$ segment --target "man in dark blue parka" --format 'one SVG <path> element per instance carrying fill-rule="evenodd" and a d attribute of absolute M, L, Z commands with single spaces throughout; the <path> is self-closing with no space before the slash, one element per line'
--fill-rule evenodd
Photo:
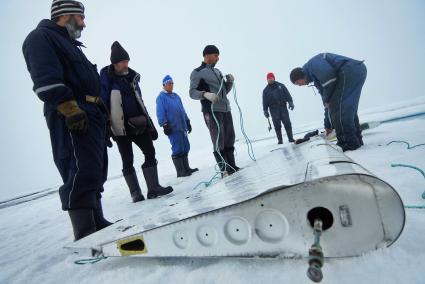
<path fill-rule="evenodd" d="M 125 180 L 128 186 L 133 202 L 137 202 L 145 200 L 140 187 L 134 165 L 133 142 L 141 150 L 145 158 L 145 162 L 141 166 L 147 187 L 147 198 L 150 199 L 171 193 L 173 190 L 172 186 L 162 187 L 159 182 L 156 155 L 153 141 L 158 138 L 158 134 L 150 116 L 144 103 L 141 90 L 139 84 L 140 78 L 140 74 L 128 67 L 130 58 L 127 52 L 117 40 L 111 46 L 111 64 L 102 68 L 100 73 L 101 85 L 101 96 L 107 107 L 110 113 L 111 130 L 113 139 L 117 144 L 121 157 L 123 166 L 122 171 Z"/>
<path fill-rule="evenodd" d="M 337 145 L 341 147 L 343 151 L 359 149 L 363 144 L 357 111 L 362 88 L 367 76 L 367 72 L 366 67 L 362 61 L 331 53 L 321 53 L 312 58 L 301 68 L 299 67 L 292 70 L 290 77 L 292 83 L 301 86 L 306 85 L 312 82 L 321 95 L 324 106 L 328 109 L 330 116 L 330 121 L 336 132 L 338 141 Z"/>
<path fill-rule="evenodd" d="M 285 85 L 279 82 L 275 81 L 275 77 L 273 73 L 269 72 L 266 77 L 268 83 L 263 92 L 263 109 L 265 117 L 268 118 L 271 114 L 277 138 L 278 138 L 278 144 L 283 144 L 282 139 L 281 124 L 283 123 L 287 136 L 289 142 L 294 142 L 291 123 L 287 107 L 291 110 L 295 109 L 294 108 L 293 100 L 290 94 Z M 270 114 L 268 113 L 270 108 Z"/>
<path fill-rule="evenodd" d="M 35 30 L 28 35 L 23 44 L 23 52 L 28 70 L 34 83 L 33 90 L 44 103 L 44 113 L 50 133 L 54 161 L 60 173 L 64 184 L 60 187 L 59 192 L 63 210 L 68 211 L 76 240 L 112 224 L 104 219 L 101 204 L 101 194 L 107 171 L 107 160 L 105 143 L 106 123 L 106 115 L 101 109 L 99 76 L 95 66 L 86 58 L 81 49 L 82 43 L 76 40 L 85 26 L 84 19 L 84 7 L 81 2 L 66 0 L 53 0 L 51 8 L 51 20 L 45 19 L 40 22 Z"/>

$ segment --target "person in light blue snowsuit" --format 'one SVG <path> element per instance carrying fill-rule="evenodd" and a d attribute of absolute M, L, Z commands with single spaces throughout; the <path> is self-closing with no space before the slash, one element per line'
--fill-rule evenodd
<path fill-rule="evenodd" d="M 190 146 L 188 138 L 188 133 L 191 133 L 192 129 L 189 118 L 188 117 L 183 106 L 181 99 L 177 94 L 173 92 L 173 88 L 174 84 L 171 75 L 166 75 L 163 80 L 163 91 L 161 91 L 156 100 L 158 124 L 163 127 L 164 133 L 169 138 L 172 148 L 172 159 L 177 172 L 177 177 L 183 177 L 191 175 L 194 172 L 199 170 L 197 168 L 193 169 L 190 168 L 188 160 L 188 153 L 190 149 Z"/>
<path fill-rule="evenodd" d="M 329 53 L 321 53 L 312 58 L 301 68 L 299 67 L 292 70 L 290 77 L 292 83 L 300 86 L 307 85 L 312 81 L 322 97 L 323 103 L 329 112 L 330 116 L 330 122 L 335 129 L 338 141 L 337 145 L 341 147 L 343 151 L 359 149 L 363 144 L 359 120 L 357 112 L 362 88 L 367 76 L 367 70 L 365 64 L 361 61 L 335 54 Z"/>

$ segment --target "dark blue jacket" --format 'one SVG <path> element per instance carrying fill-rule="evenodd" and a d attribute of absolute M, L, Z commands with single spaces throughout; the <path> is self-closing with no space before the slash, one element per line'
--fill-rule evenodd
<path fill-rule="evenodd" d="M 158 96 L 156 100 L 156 111 L 159 125 L 162 126 L 166 123 L 169 124 L 173 132 L 177 131 L 186 132 L 188 128 L 187 127 L 187 123 L 185 122 L 189 120 L 184 108 L 180 97 L 175 93 L 169 93 L 162 91 Z"/>
<path fill-rule="evenodd" d="M 33 90 L 45 104 L 45 110 L 55 108 L 60 103 L 74 99 L 80 102 L 85 102 L 85 95 L 96 96 L 100 96 L 100 85 L 99 76 L 96 69 L 96 65 L 92 64 L 81 51 L 82 43 L 70 38 L 66 29 L 58 25 L 51 20 L 43 19 L 39 24 L 36 29 L 31 32 L 24 41 L 22 48 L 28 70 L 34 83 Z"/>
<path fill-rule="evenodd" d="M 320 53 L 312 58 L 303 66 L 303 70 L 307 77 L 308 83 L 313 82 L 315 86 L 318 90 L 322 97 L 323 103 L 329 103 L 335 89 L 338 79 L 339 73 L 342 67 L 349 62 L 360 62 L 360 61 L 343 56 L 335 54 L 329 53 Z"/>
<path fill-rule="evenodd" d="M 268 113 L 268 107 L 273 114 L 273 110 L 278 109 L 284 108 L 286 111 L 287 102 L 291 102 L 293 101 L 291 96 L 285 85 L 279 82 L 275 81 L 275 82 L 266 86 L 263 91 L 263 111 Z"/>
<path fill-rule="evenodd" d="M 111 90 L 117 90 L 121 93 L 122 101 L 122 105 L 123 113 L 126 118 L 132 117 L 144 114 L 135 94 L 137 92 L 141 95 L 141 90 L 139 84 L 140 75 L 136 72 L 130 68 L 128 74 L 124 76 L 119 76 L 115 74 L 113 65 L 112 64 L 101 69 L 100 75 L 101 81 L 101 97 L 103 101 L 106 105 L 110 112 L 111 108 L 110 100 L 111 98 Z"/>
<path fill-rule="evenodd" d="M 115 136 L 122 136 L 127 135 L 128 119 L 134 117 L 142 115 L 146 117 L 148 126 L 152 131 L 157 132 L 151 118 L 144 104 L 142 97 L 141 90 L 139 86 L 140 74 L 130 68 L 128 74 L 124 76 L 120 76 L 115 74 L 113 65 L 112 64 L 103 68 L 100 73 L 101 83 L 101 98 L 106 105 L 110 113 L 111 125 L 112 131 Z"/>

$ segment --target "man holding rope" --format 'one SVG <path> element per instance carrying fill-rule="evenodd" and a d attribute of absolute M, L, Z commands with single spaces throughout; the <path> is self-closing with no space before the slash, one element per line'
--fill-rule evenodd
<path fill-rule="evenodd" d="M 192 71 L 190 78 L 190 88 L 189 92 L 192 99 L 201 101 L 202 110 L 205 122 L 209 130 L 214 149 L 214 156 L 223 174 L 226 170 L 228 174 L 232 174 L 240 169 L 235 163 L 234 152 L 235 135 L 230 105 L 227 95 L 233 87 L 234 77 L 230 74 L 223 76 L 220 70 L 214 67 L 219 59 L 219 49 L 214 45 L 207 45 L 203 51 L 203 56 L 204 60 L 200 66 Z M 214 116 L 218 120 L 215 122 Z"/>

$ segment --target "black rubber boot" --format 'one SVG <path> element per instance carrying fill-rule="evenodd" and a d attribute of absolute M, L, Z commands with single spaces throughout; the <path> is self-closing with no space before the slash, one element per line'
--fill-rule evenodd
<path fill-rule="evenodd" d="M 220 152 L 214 151 L 213 153 L 217 164 L 221 173 L 221 177 L 228 176 L 228 175 L 227 171 L 229 167 L 224 164 L 222 159 L 220 156 L 220 153 L 225 162 L 225 155 L 224 151 L 219 153 Z"/>
<path fill-rule="evenodd" d="M 191 174 L 191 172 L 185 168 L 183 158 L 182 156 L 172 156 L 172 159 L 177 173 L 177 177 L 183 177 L 190 176 Z"/>
<path fill-rule="evenodd" d="M 341 146 L 343 152 L 349 151 L 353 151 L 360 148 L 361 146 L 360 144 L 348 145 L 350 144 L 345 144 Z"/>
<path fill-rule="evenodd" d="M 136 173 L 133 171 L 132 173 L 125 175 L 124 176 L 126 182 L 129 188 L 130 193 L 132 198 L 133 203 L 145 200 L 140 188 Z"/>
<path fill-rule="evenodd" d="M 188 170 L 191 173 L 195 172 L 199 170 L 198 168 L 190 168 L 188 160 L 188 154 L 185 154 L 182 156 L 183 160 L 183 164 L 187 172 Z"/>
<path fill-rule="evenodd" d="M 287 134 L 288 140 L 291 144 L 292 143 L 295 141 L 293 137 L 293 133 L 291 128 L 287 129 L 285 129 Z"/>
<path fill-rule="evenodd" d="M 276 135 L 278 140 L 278 144 L 283 144 L 282 135 L 281 128 L 275 128 Z"/>
<path fill-rule="evenodd" d="M 96 226 L 94 218 L 93 209 L 76 209 L 72 210 L 69 210 L 68 213 L 70 217 L 74 234 L 74 240 L 76 241 L 95 232 L 96 230 Z"/>
<path fill-rule="evenodd" d="M 108 221 L 104 218 L 101 200 L 100 198 L 96 200 L 96 204 L 97 208 L 93 211 L 94 218 L 96 229 L 96 231 L 100 230 L 104 228 L 113 224 L 114 223 L 112 223 Z"/>
<path fill-rule="evenodd" d="M 143 174 L 145 178 L 148 189 L 148 191 L 147 198 L 150 199 L 154 198 L 171 193 L 173 190 L 173 188 L 169 186 L 165 187 L 163 187 L 159 184 L 158 177 L 157 166 L 155 165 L 156 166 L 146 167 L 147 168 L 142 167 Z"/>
<path fill-rule="evenodd" d="M 235 163 L 234 152 L 234 148 L 228 148 L 226 149 L 225 150 L 225 157 L 226 161 L 230 166 L 228 170 L 229 175 L 230 175 L 240 170 L 240 169 Z"/>

